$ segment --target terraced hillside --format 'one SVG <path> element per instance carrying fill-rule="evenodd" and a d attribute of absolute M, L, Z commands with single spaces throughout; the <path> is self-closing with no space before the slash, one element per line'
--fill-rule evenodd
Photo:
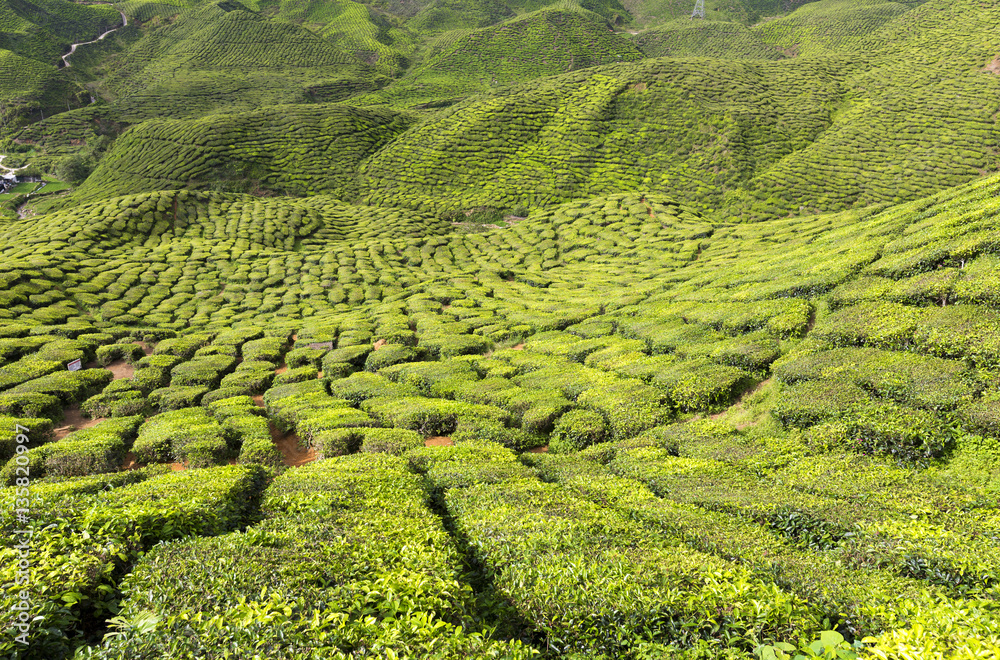
<path fill-rule="evenodd" d="M 109 28 L 120 24 L 120 14 L 108 5 L 81 5 L 66 0 L 14 1 L 5 0 L 0 7 L 0 118 L 4 125 L 18 125 L 50 115 L 85 103 L 84 90 L 73 78 L 58 70 L 61 55 L 69 49 L 71 42 L 90 40 Z"/>
<path fill-rule="evenodd" d="M 113 6 L 10 2 L 0 61 L 2 169 L 39 176 L 0 194 L 0 568 L 1 656 L 22 660 L 300 659 L 713 660 L 981 660 L 1000 656 L 1000 340 L 999 7 L 974 0 L 706 0 L 707 19 L 690 19 L 692 3 L 667 0 L 464 1 L 132 0 Z M 123 10 L 130 26 L 75 53 L 68 69 L 50 62 L 91 27 Z"/>
<path fill-rule="evenodd" d="M 327 197 L 261 199 L 237 194 L 169 192 L 115 198 L 5 226 L 6 275 L 0 412 L 30 429 L 27 459 L 45 507 L 111 485 L 102 500 L 65 524 L 76 530 L 134 524 L 143 540 L 132 546 L 117 531 L 40 561 L 63 567 L 31 589 L 68 637 L 35 627 L 32 646 L 52 655 L 87 640 L 121 590 L 126 632 L 93 649 L 94 657 L 193 657 L 217 646 L 267 638 L 271 655 L 345 653 L 374 643 L 407 654 L 421 647 L 451 658 L 489 647 L 501 658 L 603 651 L 613 658 L 665 652 L 680 657 L 747 657 L 758 643 L 808 644 L 831 626 L 865 646 L 864 657 L 906 657 L 906 649 L 968 644 L 1000 650 L 995 634 L 997 437 L 996 207 L 1000 178 L 993 178 L 899 207 L 743 224 L 708 223 L 688 206 L 654 194 L 618 194 L 557 206 L 506 227 L 475 232 L 428 216 L 342 205 Z M 332 549 L 364 537 L 374 573 L 353 574 L 334 554 L 322 562 L 323 587 L 290 573 L 278 583 L 259 581 L 273 562 L 313 553 L 311 537 Z M 406 511 L 406 533 L 429 535 L 434 562 L 419 572 L 389 538 L 372 545 L 369 530 L 397 524 L 375 511 Z M 194 482 L 208 490 L 202 503 L 139 519 L 133 479 L 166 490 L 156 512 Z M 370 580 L 390 582 L 402 602 L 372 595 L 366 609 L 317 609 L 317 595 L 368 592 Z M 121 544 L 123 559 L 105 572 L 64 573 L 84 565 L 55 558 L 88 556 L 93 543 Z M 322 459 L 312 467 L 291 469 L 265 489 L 256 465 L 280 470 L 298 453 Z M 103 422 L 51 442 L 53 430 L 77 410 Z M 180 532 L 191 529 L 199 538 L 162 546 L 142 559 L 135 552 Z M 233 557 L 248 573 L 197 560 L 202 555 Z M 285 432 L 300 449 L 279 454 L 270 437 Z M 5 473 L 13 484 L 17 441 L 9 436 Z M 195 593 L 159 576 L 185 574 L 201 586 Z M 449 584 L 449 596 L 426 597 L 426 579 Z M 104 367 L 124 360 L 131 375 L 114 379 Z M 423 447 L 429 436 L 449 436 L 452 447 Z M 68 373 L 63 364 L 78 357 L 89 367 Z M 32 512 L 39 530 L 49 520 L 46 508 Z M 193 625 L 199 637 L 177 636 L 178 627 Z M 189 469 L 161 477 L 168 462 Z M 549 456 L 520 452 L 547 444 Z"/>
<path fill-rule="evenodd" d="M 362 110 L 353 106 L 325 105 L 272 106 L 264 110 L 235 114 L 216 114 L 196 120 L 152 120 L 139 125 L 119 138 L 114 148 L 78 192 L 77 200 L 93 200 L 128 192 L 213 186 L 220 189 L 259 189 L 296 195 L 324 193 L 346 198 L 353 195 L 354 174 L 357 164 L 406 129 L 409 120 L 392 112 Z"/>
<path fill-rule="evenodd" d="M 173 22 L 148 32 L 130 49 L 114 58 L 102 83 L 102 91 L 117 100 L 126 117 L 190 117 L 218 110 L 247 110 L 270 104 L 319 100 L 338 100 L 355 91 L 372 87 L 379 76 L 364 63 L 310 31 L 293 24 L 270 20 L 238 2 L 223 1 L 201 4 L 181 12 Z"/>
<path fill-rule="evenodd" d="M 436 42 L 421 66 L 377 94 L 374 98 L 411 104 L 419 100 L 432 101 L 457 98 L 517 82 L 615 62 L 635 61 L 643 57 L 642 53 L 625 38 L 609 31 L 606 19 L 586 9 L 571 4 L 564 9 L 544 9 L 521 15 L 494 26 L 483 28 Z"/>

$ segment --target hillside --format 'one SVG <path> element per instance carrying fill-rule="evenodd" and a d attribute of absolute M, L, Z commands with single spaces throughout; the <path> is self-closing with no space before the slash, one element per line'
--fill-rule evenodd
<path fill-rule="evenodd" d="M 0 655 L 17 660 L 378 659 L 627 660 L 981 660 L 1000 656 L 1000 172 L 1000 6 L 975 0 L 706 0 L 705 20 L 680 0 L 132 0 L 114 5 L 8 0 L 0 9 L 0 167 L 10 180 L 0 195 L 0 522 L 0 608 L 9 613 Z M 128 25 L 57 60 L 122 17 Z"/>
<path fill-rule="evenodd" d="M 336 105 L 293 105 L 237 114 L 216 114 L 193 120 L 150 120 L 123 134 L 93 174 L 74 196 L 75 201 L 93 200 L 124 193 L 169 189 L 214 187 L 218 189 L 258 189 L 280 194 L 304 195 L 322 193 L 348 198 L 353 196 L 354 172 L 358 163 L 405 130 L 409 120 L 392 112 L 366 110 Z"/>
<path fill-rule="evenodd" d="M 126 416 L 147 406 L 168 420 L 172 410 L 264 392 L 265 411 L 323 456 L 342 454 L 343 429 L 398 428 L 398 440 L 364 449 L 401 453 L 427 435 L 453 435 L 455 449 L 410 450 L 409 464 L 427 473 L 457 522 L 468 526 L 485 514 L 467 498 L 498 498 L 518 512 L 559 505 L 629 523 L 601 542 L 611 554 L 630 533 L 678 553 L 746 582 L 744 596 L 699 582 L 697 599 L 746 598 L 769 589 L 769 604 L 794 603 L 797 620 L 727 618 L 726 626 L 760 639 L 809 640 L 828 618 L 852 636 L 874 635 L 885 652 L 904 644 L 937 644 L 946 634 L 990 638 L 975 620 L 947 631 L 934 623 L 962 607 L 990 616 L 997 565 L 981 534 L 994 526 L 995 505 L 982 498 L 997 482 L 994 411 L 1000 350 L 996 330 L 995 208 L 1000 178 L 995 177 L 924 201 L 890 209 L 735 225 L 709 224 L 682 205 L 657 195 L 615 195 L 559 206 L 506 228 L 470 233 L 427 216 L 367 211 L 322 197 L 293 200 L 213 193 L 163 193 L 117 198 L 6 226 L 9 342 L 0 401 L 6 414 L 57 419 L 62 410 L 49 360 L 99 354 L 132 338 L 156 344 L 154 355 L 139 362 L 134 381 L 114 381 L 83 404 L 90 411 L 121 398 Z M 515 570 L 562 571 L 580 550 L 572 546 L 553 554 L 514 545 L 504 561 L 491 540 L 478 555 L 522 618 L 520 634 L 543 646 L 557 638 L 585 648 L 601 643 L 583 628 L 563 628 L 526 604 L 539 592 L 515 579 Z M 113 640 L 99 657 L 153 657 L 172 635 L 168 614 L 152 605 L 160 623 L 151 636 Z M 151 606 L 135 585 L 166 569 L 159 552 L 139 562 L 125 586 L 127 613 Z M 514 523 L 493 508 L 489 530 L 467 532 L 485 542 Z M 663 627 L 644 643 L 700 647 Z M 524 455 L 522 466 L 511 453 L 545 442 L 566 458 Z M 109 575 L 54 589 L 78 589 L 86 603 Z M 66 610 L 67 626 L 87 626 L 84 605 Z M 946 500 L 978 511 L 976 519 L 932 503 Z M 587 600 L 574 605 L 582 618 L 602 616 Z M 667 560 L 656 553 L 634 558 L 636 568 Z M 642 641 L 628 635 L 614 642 L 622 654 Z M 179 446 L 159 459 L 196 461 Z M 222 613 L 227 601 L 182 605 Z M 598 564 L 594 578 L 614 583 L 616 572 Z M 229 355 L 241 355 L 253 369 L 235 369 Z M 852 558 L 877 552 L 878 568 Z M 308 342 L 329 340 L 336 349 L 308 349 Z M 674 579 L 666 573 L 648 586 L 662 589 Z M 437 463 L 488 449 L 461 464 Z M 146 456 L 144 430 L 131 451 Z M 222 574 L 205 578 L 214 590 L 228 579 Z M 634 601 L 635 617 L 654 603 Z M 949 552 L 940 555 L 941 533 L 947 533 Z M 800 469 L 820 462 L 827 474 Z M 272 488 L 306 477 L 283 476 Z M 290 582 L 284 599 L 303 593 Z M 72 387 L 63 397 L 91 396 Z M 899 608 L 900 591 L 915 605 Z"/>

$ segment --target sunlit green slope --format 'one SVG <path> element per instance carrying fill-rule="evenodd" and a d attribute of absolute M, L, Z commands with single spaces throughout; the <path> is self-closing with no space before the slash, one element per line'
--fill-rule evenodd
<path fill-rule="evenodd" d="M 404 135 L 391 150 L 375 155 L 362 171 L 377 201 L 390 189 L 397 199 L 422 203 L 446 191 L 450 201 L 482 205 L 540 204 L 642 185 L 690 201 L 706 212 L 752 218 L 810 209 L 831 210 L 914 199 L 996 169 L 996 114 L 1000 77 L 983 69 L 1000 50 L 992 25 L 1000 16 L 1000 9 L 974 3 L 933 1 L 900 16 L 869 36 L 859 54 L 793 59 L 772 64 L 729 61 L 650 60 L 547 79 L 472 99 Z M 460 144 L 455 155 L 444 141 Z"/>
<path fill-rule="evenodd" d="M 905 660 L 910 649 L 962 644 L 999 649 L 993 628 L 1000 568 L 995 551 L 1000 341 L 996 213 L 1000 178 L 994 176 L 907 205 L 739 224 L 709 222 L 685 205 L 655 193 L 619 193 L 555 206 L 502 228 L 458 226 L 426 214 L 346 205 L 329 197 L 292 198 L 175 191 L 112 198 L 1 227 L 5 307 L 0 313 L 0 412 L 34 429 L 32 468 L 40 488 L 49 476 L 111 475 L 130 449 L 139 464 L 209 466 L 203 486 L 223 503 L 238 495 L 216 490 L 247 468 L 221 467 L 228 461 L 282 465 L 259 419 L 293 431 L 334 470 L 343 454 L 393 452 L 427 480 L 504 591 L 492 642 L 595 650 L 611 643 L 593 626 L 566 626 L 552 613 L 570 607 L 578 621 L 610 617 L 592 595 L 626 588 L 640 576 L 653 596 L 630 597 L 620 624 L 664 610 L 705 630 L 694 637 L 668 624 L 614 637 L 615 656 L 636 657 L 646 649 L 686 657 L 745 658 L 757 642 L 808 643 L 833 626 L 855 641 L 871 636 L 861 657 Z M 96 658 L 156 658 L 186 629 L 184 657 L 196 657 L 223 643 L 251 644 L 226 618 L 230 609 L 303 598 L 308 588 L 293 580 L 277 598 L 215 572 L 200 583 L 206 595 L 180 601 L 165 576 L 162 547 L 141 560 L 140 549 L 177 537 L 159 516 L 133 519 L 144 540 L 123 553 L 132 578 L 110 570 L 40 578 L 32 599 L 51 605 L 67 638 L 37 627 L 30 638 L 52 658 L 87 640 L 108 595 L 123 587 L 127 616 L 154 615 L 144 634 L 108 638 Z M 272 654 L 305 647 L 322 631 L 352 650 L 365 618 L 327 621 L 301 603 L 285 615 L 292 634 L 267 637 Z M 234 509 L 187 509 L 177 503 L 191 544 L 241 542 L 226 533 L 248 521 Z M 44 435 L 78 402 L 91 414 L 121 421 L 116 427 L 46 444 Z M 113 381 L 98 367 L 68 373 L 64 362 L 124 355 L 137 362 L 135 377 Z M 409 630 L 385 642 L 393 648 L 485 643 Z M 586 592 L 553 591 L 545 578 L 563 575 L 590 556 Z M 549 543 L 550 516 L 576 531 L 555 553 L 500 537 Z M 455 448 L 422 448 L 424 436 L 452 435 Z M 243 484 L 237 499 L 252 507 L 264 485 Z M 514 455 L 546 442 L 553 458 Z M 56 542 L 37 559 L 48 564 L 67 551 Z M 122 504 L 116 519 L 132 522 L 137 504 Z M 369 607 L 391 607 L 385 596 L 368 590 Z M 540 529 L 519 526 L 534 514 L 547 521 Z M 105 527 L 99 542 L 114 542 L 119 527 Z M 93 514 L 61 523 L 87 529 Z M 152 356 L 141 358 L 140 340 L 156 345 Z M 366 474 L 381 479 L 393 469 L 383 464 Z M 434 468 L 453 452 L 461 464 Z M 663 601 L 683 585 L 684 602 Z M 263 394 L 263 419 L 249 397 Z M 419 617 L 446 607 L 435 599 Z"/>
<path fill-rule="evenodd" d="M 40 0 L 33 2 L 21 0 L 5 0 L 0 6 L 0 116 L 5 124 L 16 126 L 86 103 L 88 98 L 81 86 L 70 76 L 58 70 L 61 55 L 69 51 L 71 43 L 93 39 L 106 30 L 121 24 L 120 14 L 109 5 L 83 5 L 63 0 Z"/>
<path fill-rule="evenodd" d="M 411 106 L 421 102 L 449 101 L 510 84 L 605 64 L 640 60 L 644 55 L 624 37 L 613 33 L 605 19 L 576 5 L 569 5 L 564 10 L 545 9 L 519 16 L 494 26 L 471 31 L 451 39 L 438 41 L 427 53 L 422 64 L 391 85 L 375 94 L 357 99 L 363 103 L 376 103 L 383 101 Z"/>
<path fill-rule="evenodd" d="M 127 117 L 170 116 L 175 117 L 194 116 L 215 110 L 245 110 L 270 104 L 316 100 L 336 100 L 375 84 L 377 73 L 353 55 L 340 50 L 318 35 L 296 25 L 270 20 L 238 3 L 229 1 L 201 5 L 184 11 L 171 24 L 150 30 L 132 48 L 116 57 L 102 86 Z"/>
<path fill-rule="evenodd" d="M 216 114 L 196 120 L 148 120 L 119 137 L 112 150 L 74 197 L 74 203 L 119 195 L 123 193 L 172 188 L 194 189 L 212 187 L 218 190 L 255 190 L 299 196 L 322 193 L 348 198 L 355 196 L 354 181 L 357 164 L 405 130 L 410 121 L 389 111 L 372 111 L 337 105 L 273 106 L 265 110 L 237 114 Z"/>

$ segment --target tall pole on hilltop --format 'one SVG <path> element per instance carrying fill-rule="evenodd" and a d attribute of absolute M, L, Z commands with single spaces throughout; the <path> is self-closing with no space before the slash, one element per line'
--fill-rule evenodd
<path fill-rule="evenodd" d="M 704 0 L 696 0 L 695 8 L 694 9 L 691 18 L 705 18 L 705 13 Z"/>

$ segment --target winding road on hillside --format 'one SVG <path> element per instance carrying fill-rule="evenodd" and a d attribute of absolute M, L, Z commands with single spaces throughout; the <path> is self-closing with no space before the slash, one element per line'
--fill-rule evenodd
<path fill-rule="evenodd" d="M 73 55 L 79 45 L 80 46 L 90 44 L 104 39 L 109 34 L 117 30 L 127 26 L 127 18 L 124 12 L 120 12 L 123 21 L 122 25 L 108 30 L 101 34 L 97 39 L 90 41 L 71 44 L 70 51 L 61 57 L 65 67 L 69 67 L 68 58 Z"/>
<path fill-rule="evenodd" d="M 25 166 L 18 168 L 11 168 L 7 166 L 3 165 L 3 160 L 8 156 L 5 154 L 0 154 L 0 170 L 2 170 L 2 173 L 14 173 L 24 168 Z"/>

